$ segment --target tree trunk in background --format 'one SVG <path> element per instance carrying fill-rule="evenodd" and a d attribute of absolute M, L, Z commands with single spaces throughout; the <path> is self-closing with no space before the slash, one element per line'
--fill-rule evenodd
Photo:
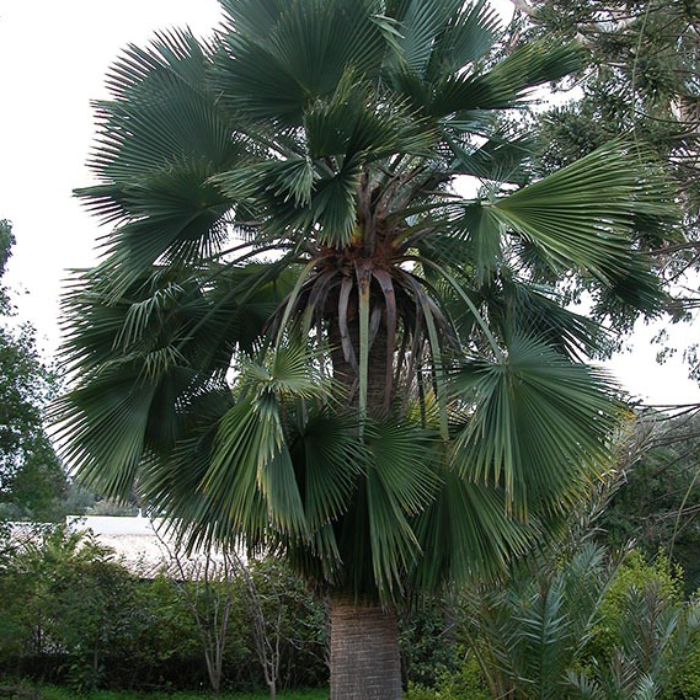
<path fill-rule="evenodd" d="M 398 641 L 398 630 L 395 615 L 377 604 L 357 603 L 349 597 L 334 596 L 331 601 L 331 641 L 330 646 L 331 700 L 402 700 L 400 659 Z"/>

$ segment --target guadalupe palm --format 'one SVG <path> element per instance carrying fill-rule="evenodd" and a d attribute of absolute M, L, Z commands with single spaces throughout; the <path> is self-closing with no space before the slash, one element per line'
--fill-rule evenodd
<path fill-rule="evenodd" d="M 651 277 L 628 241 L 629 233 L 662 213 L 661 186 L 617 143 L 535 184 L 526 185 L 528 143 L 498 128 L 499 113 L 523 105 L 532 87 L 571 71 L 580 61 L 575 47 L 531 43 L 497 63 L 488 58 L 499 32 L 492 10 L 458 0 L 220 0 L 226 18 L 211 43 L 201 44 L 185 31 L 163 34 L 146 50 L 131 47 L 108 76 L 113 100 L 99 103 L 100 137 L 91 162 L 100 184 L 78 191 L 92 210 L 114 225 L 99 266 L 79 276 L 66 300 L 66 358 L 74 373 L 75 387 L 59 404 L 68 459 L 82 477 L 112 496 L 127 493 L 134 483 L 153 508 L 171 517 L 192 547 L 227 541 L 279 552 L 332 600 L 331 697 L 397 699 L 402 691 L 393 607 L 411 594 L 475 575 L 490 575 L 560 522 L 605 454 L 606 439 L 619 411 L 607 377 L 577 362 L 596 347 L 597 326 L 563 309 L 546 282 L 565 274 L 589 275 L 605 298 L 643 307 L 657 302 Z M 479 196 L 464 198 L 462 183 L 478 182 Z"/>

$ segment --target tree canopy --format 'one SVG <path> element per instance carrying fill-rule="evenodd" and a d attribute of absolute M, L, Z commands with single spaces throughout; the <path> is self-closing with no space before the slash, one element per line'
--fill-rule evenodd
<path fill-rule="evenodd" d="M 523 42 L 544 35 L 565 41 L 577 38 L 585 48 L 587 59 L 575 76 L 557 84 L 558 88 L 574 88 L 568 101 L 541 111 L 535 122 L 540 144 L 536 168 L 542 173 L 553 171 L 591 152 L 613 138 L 624 137 L 641 144 L 661 162 L 673 180 L 677 201 L 683 212 L 682 227 L 672 236 L 657 237 L 646 232 L 641 243 L 655 258 L 655 268 L 669 295 L 665 307 L 673 321 L 686 320 L 698 304 L 697 284 L 692 280 L 698 265 L 700 207 L 699 166 L 700 85 L 698 81 L 698 31 L 700 16 L 697 4 L 674 0 L 651 0 L 602 4 L 596 1 L 542 0 L 523 0 L 515 4 L 523 11 L 516 17 L 514 30 Z M 697 353 L 691 349 L 687 357 L 697 376 Z M 617 313 L 617 320 L 629 326 L 635 317 Z"/>
<path fill-rule="evenodd" d="M 496 14 L 483 2 L 420 0 L 221 0 L 224 22 L 209 42 L 198 42 L 188 31 L 161 32 L 148 48 L 128 47 L 108 75 L 111 98 L 98 103 L 99 137 L 90 162 L 99 183 L 76 191 L 91 211 L 114 226 L 97 267 L 79 274 L 65 300 L 65 356 L 75 387 L 57 404 L 68 461 L 86 481 L 112 496 L 127 495 L 134 482 L 155 510 L 171 516 L 192 545 L 243 541 L 251 550 L 275 548 L 332 597 L 331 697 L 400 697 L 396 628 L 388 609 L 414 592 L 500 571 L 509 557 L 533 546 L 566 518 L 567 508 L 583 496 L 592 475 L 605 464 L 609 438 L 622 409 L 612 378 L 580 361 L 603 343 L 603 329 L 565 308 L 553 282 L 566 276 L 587 279 L 592 293 L 630 309 L 658 310 L 662 295 L 636 232 L 674 219 L 670 191 L 645 152 L 619 139 L 534 183 L 531 142 L 502 123 L 503 113 L 524 109 L 534 88 L 582 66 L 580 46 L 538 39 L 496 61 L 500 30 Z"/>
<path fill-rule="evenodd" d="M 34 329 L 28 324 L 12 325 L 8 317 L 12 313 L 11 294 L 7 288 L 0 286 L 0 516 L 16 518 L 34 517 L 39 519 L 51 516 L 55 498 L 59 496 L 65 486 L 65 476 L 44 428 L 44 410 L 55 389 L 55 376 L 38 353 Z M 0 280 L 9 259 L 14 239 L 10 223 L 4 219 L 0 224 Z"/>

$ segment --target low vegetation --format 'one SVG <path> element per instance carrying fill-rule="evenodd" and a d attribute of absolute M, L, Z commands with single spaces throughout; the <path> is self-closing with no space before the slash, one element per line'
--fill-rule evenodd
<path fill-rule="evenodd" d="M 199 690 L 215 684 L 205 661 L 221 652 L 224 682 L 218 690 L 245 691 L 268 687 L 256 649 L 256 629 L 262 620 L 262 634 L 275 635 L 279 689 L 322 685 L 326 680 L 323 608 L 289 570 L 273 560 L 254 562 L 246 572 L 249 582 L 236 571 L 231 585 L 209 572 L 198 581 L 182 581 L 163 572 L 151 579 L 138 578 L 115 560 L 111 551 L 99 545 L 92 537 L 52 528 L 15 547 L 6 557 L 0 579 L 0 672 L 6 676 L 57 683 L 80 692 L 103 688 L 146 691 Z M 222 633 L 221 618 L 226 615 L 225 638 L 219 639 L 215 650 L 210 641 Z M 257 604 L 253 610 L 247 590 L 254 584 Z M 230 593 L 221 593 L 225 585 Z"/>
<path fill-rule="evenodd" d="M 190 700 L 214 686 L 223 698 L 256 700 L 274 693 L 283 700 L 327 698 L 326 607 L 280 561 L 269 559 L 227 569 L 230 580 L 224 584 L 213 568 L 196 580 L 180 580 L 164 571 L 152 579 L 141 579 L 129 572 L 89 535 L 71 533 L 56 527 L 6 552 L 0 584 L 0 669 L 5 687 L 18 689 L 15 697 L 40 697 L 44 700 L 68 700 L 89 691 L 93 700 L 131 700 L 134 694 Z M 618 555 L 593 539 L 591 528 L 585 528 L 579 541 L 566 540 L 554 555 L 541 554 L 515 564 L 506 578 L 491 586 L 475 585 L 443 597 L 426 599 L 400 618 L 400 637 L 407 700 L 488 700 L 505 697 L 521 700 L 533 698 L 699 700 L 700 688 L 700 600 L 684 595 L 683 571 L 661 554 L 650 560 L 637 548 Z M 208 672 L 206 640 L 217 636 L 224 613 L 228 618 L 218 687 Z M 269 682 L 258 648 L 262 642 L 279 653 L 274 688 Z"/>
<path fill-rule="evenodd" d="M 327 689 L 298 689 L 281 692 L 278 696 L 278 700 L 327 700 Z M 71 690 L 55 686 L 44 686 L 41 690 L 41 700 L 77 700 L 80 696 Z M 143 694 L 134 692 L 122 691 L 96 691 L 90 695 L 91 700 L 143 700 Z M 149 696 L 150 700 L 204 700 L 209 696 L 200 692 L 177 692 L 175 693 L 154 693 Z M 219 696 L 220 700 L 262 700 L 267 697 L 265 691 L 255 693 L 224 693 Z"/>

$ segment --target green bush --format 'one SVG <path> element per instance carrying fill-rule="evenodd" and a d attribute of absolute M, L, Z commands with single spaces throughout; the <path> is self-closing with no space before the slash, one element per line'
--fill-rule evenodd
<path fill-rule="evenodd" d="M 693 686 L 693 678 L 697 676 L 698 646 L 700 642 L 700 608 L 697 601 L 684 601 L 682 571 L 669 567 L 668 559 L 660 553 L 653 562 L 648 562 L 641 553 L 633 551 L 612 579 L 599 608 L 598 621 L 592 627 L 590 640 L 579 659 L 577 668 L 570 671 L 569 678 L 573 688 L 579 691 L 582 697 L 618 698 L 637 697 L 645 692 L 660 700 L 700 700 Z"/>
<path fill-rule="evenodd" d="M 4 591 L 8 605 L 3 605 L 3 618 L 12 620 L 17 633 L 13 653 L 20 659 L 51 658 L 55 666 L 40 669 L 44 675 L 60 677 L 79 690 L 92 690 L 102 683 L 105 671 L 105 658 L 113 648 L 119 648 L 133 632 L 129 614 L 134 608 L 135 578 L 113 560 L 112 551 L 99 546 L 90 536 L 68 532 L 61 526 L 45 532 L 39 540 L 29 542 L 18 551 L 6 583 L 11 589 Z"/>
<path fill-rule="evenodd" d="M 445 672 L 437 681 L 434 687 L 429 687 L 418 683 L 410 682 L 404 700 L 492 700 L 478 663 L 472 654 L 467 654 L 457 670 L 452 672 Z"/>
<path fill-rule="evenodd" d="M 648 596 L 653 594 L 656 607 L 671 607 L 681 605 L 683 598 L 683 586 L 682 571 L 677 567 L 671 568 L 667 557 L 660 551 L 653 562 L 649 562 L 641 551 L 635 549 L 629 552 L 609 583 L 599 607 L 595 623 L 590 633 L 591 640 L 587 646 L 582 661 L 585 665 L 589 660 L 596 659 L 596 663 L 609 663 L 612 651 L 623 643 L 625 632 L 631 623 L 635 622 L 634 616 L 643 614 L 641 610 L 634 611 L 632 607 L 644 605 L 642 599 L 646 596 L 648 605 L 652 603 Z"/>
<path fill-rule="evenodd" d="M 128 572 L 113 556 L 111 551 L 98 545 L 89 535 L 68 532 L 63 528 L 53 528 L 6 554 L 0 566 L 0 674 L 17 678 L 24 676 L 67 685 L 79 691 L 109 688 L 152 690 L 203 689 L 209 685 L 198 623 L 183 593 L 184 589 L 196 594 L 189 599 L 205 601 L 204 585 L 196 582 L 178 582 L 161 573 L 152 580 L 139 579 Z M 282 562 L 270 559 L 251 564 L 251 575 L 267 620 L 280 622 L 280 688 L 319 685 L 327 681 L 325 657 L 325 624 L 323 607 Z M 256 656 L 243 580 L 236 579 L 232 588 L 223 667 L 223 687 L 228 690 L 246 690 L 264 687 L 263 675 Z M 206 625 L 210 611 L 198 620 Z"/>
<path fill-rule="evenodd" d="M 667 559 L 660 554 L 652 563 L 633 550 L 622 565 L 615 567 L 604 549 L 588 543 L 552 560 L 534 558 L 514 566 L 509 577 L 489 587 L 464 590 L 454 617 L 458 622 L 458 633 L 469 646 L 465 662 L 455 669 L 445 671 L 433 682 L 412 682 L 407 696 L 411 700 L 476 699 L 511 696 L 523 700 L 542 697 L 597 698 L 604 700 L 638 697 L 641 687 L 654 688 L 656 700 L 700 700 L 700 603 L 684 601 L 681 571 L 670 568 Z"/>
<path fill-rule="evenodd" d="M 67 684 L 75 690 L 86 691 L 101 687 L 152 690 L 199 689 L 209 685 L 197 623 L 182 594 L 182 585 L 162 574 L 151 580 L 139 580 L 115 560 L 111 551 L 98 545 L 89 535 L 68 532 L 63 528 L 54 528 L 39 534 L 3 557 L 0 581 L 0 674 L 17 678 L 24 676 Z M 277 605 L 281 611 L 281 687 L 318 684 L 326 681 L 324 609 L 282 563 L 271 560 L 254 563 L 252 575 L 268 618 L 278 620 L 272 606 Z M 235 583 L 225 647 L 224 668 L 224 688 L 242 690 L 265 686 L 255 654 L 248 611 L 239 581 Z M 206 598 L 195 581 L 183 584 Z"/>
<path fill-rule="evenodd" d="M 438 692 L 436 688 L 423 686 L 423 685 L 409 681 L 407 690 L 404 694 L 404 700 L 438 700 Z"/>
<path fill-rule="evenodd" d="M 689 648 L 684 658 L 677 660 L 674 670 L 674 675 L 671 683 L 673 700 L 700 700 L 700 620 L 700 598 L 699 591 L 690 603 L 689 617 L 695 617 L 695 630 L 690 641 Z"/>
<path fill-rule="evenodd" d="M 399 618 L 399 641 L 401 652 L 404 681 L 414 687 L 434 687 L 444 675 L 458 670 L 461 660 L 456 639 L 455 626 L 453 620 L 452 602 L 442 598 L 426 598 Z"/>

